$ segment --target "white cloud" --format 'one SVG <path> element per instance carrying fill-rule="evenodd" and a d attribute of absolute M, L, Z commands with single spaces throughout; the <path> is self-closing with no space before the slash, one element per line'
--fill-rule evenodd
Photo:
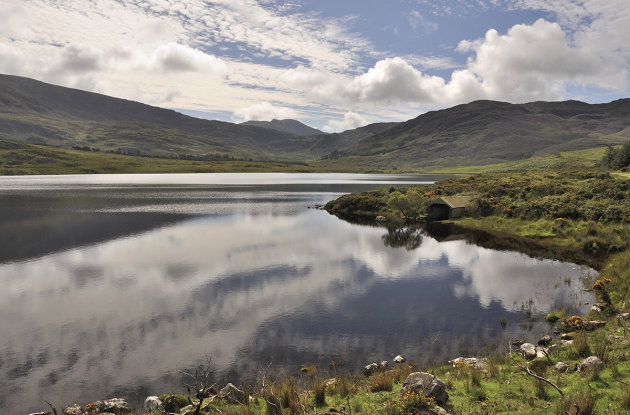
<path fill-rule="evenodd" d="M 437 31 L 439 28 L 439 24 L 429 20 L 424 17 L 420 12 L 416 10 L 412 10 L 408 16 L 409 23 L 411 27 L 415 30 L 421 27 L 425 33 L 431 33 Z"/>
<path fill-rule="evenodd" d="M 324 73 L 302 68 L 286 72 L 284 79 L 294 86 L 308 90 L 312 96 L 334 103 L 349 105 L 403 105 L 416 104 L 430 106 L 447 106 L 479 99 L 493 99 L 514 102 L 523 102 L 535 100 L 556 100 L 564 98 L 567 86 L 576 85 L 622 91 L 628 87 L 627 62 L 616 55 L 607 54 L 605 50 L 585 44 L 573 45 L 559 24 L 540 19 L 531 25 L 517 24 L 502 35 L 493 29 L 489 30 L 483 39 L 471 41 L 465 40 L 459 43 L 457 51 L 472 53 L 465 67 L 454 70 L 448 80 L 441 77 L 428 75 L 415 68 L 404 59 L 399 57 L 380 60 L 366 72 L 354 77 L 326 77 Z"/>
<path fill-rule="evenodd" d="M 257 121 L 270 121 L 274 119 L 281 119 L 296 118 L 298 115 L 296 111 L 290 108 L 277 106 L 265 101 L 243 108 L 239 109 L 234 112 L 237 118 L 242 121 L 256 120 Z"/>
<path fill-rule="evenodd" d="M 216 57 L 184 45 L 173 43 L 168 43 L 159 47 L 152 56 L 153 67 L 168 72 L 186 71 L 219 72 L 227 72 L 227 66 L 224 61 Z"/>
<path fill-rule="evenodd" d="M 369 124 L 369 121 L 365 119 L 362 115 L 351 111 L 344 113 L 344 118 L 341 120 L 333 120 L 329 121 L 323 129 L 326 132 L 339 132 L 358 128 Z"/>

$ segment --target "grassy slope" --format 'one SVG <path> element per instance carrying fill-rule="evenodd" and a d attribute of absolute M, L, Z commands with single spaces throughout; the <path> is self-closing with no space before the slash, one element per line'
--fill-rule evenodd
<path fill-rule="evenodd" d="M 628 129 L 630 100 L 619 100 L 608 104 L 591 105 L 574 101 L 551 103 L 538 102 L 518 105 L 491 101 L 478 101 L 439 111 L 429 112 L 364 140 L 357 145 L 343 152 L 342 157 L 335 160 L 326 160 L 327 165 L 355 163 L 363 167 L 410 169 L 415 168 L 433 169 L 448 166 L 464 166 L 474 164 L 491 164 L 556 153 L 621 143 L 628 139 Z"/>
<path fill-rule="evenodd" d="M 37 145 L 23 144 L 0 140 L 0 175 L 72 174 L 99 173 L 184 173 L 225 172 L 309 172 L 318 170 L 311 167 L 299 164 L 267 162 L 233 161 L 195 161 L 129 156 L 98 152 L 71 150 Z"/>

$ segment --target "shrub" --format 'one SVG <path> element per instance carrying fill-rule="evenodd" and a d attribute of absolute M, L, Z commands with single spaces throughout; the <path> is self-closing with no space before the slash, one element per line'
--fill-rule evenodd
<path fill-rule="evenodd" d="M 579 331 L 575 333 L 571 347 L 572 352 L 573 356 L 577 357 L 581 357 L 585 358 L 591 355 L 591 351 L 588 343 L 586 333 L 583 331 Z"/>
<path fill-rule="evenodd" d="M 559 402 L 556 413 L 559 415 L 590 415 L 594 414 L 594 410 L 596 399 L 589 387 L 589 390 L 566 396 Z"/>
<path fill-rule="evenodd" d="M 435 407 L 435 402 L 433 398 L 426 398 L 423 394 L 412 391 L 408 391 L 402 395 L 399 399 L 390 401 L 386 408 L 387 415 L 414 415 L 422 411 Z"/>
<path fill-rule="evenodd" d="M 370 392 L 377 392 L 386 391 L 391 392 L 393 389 L 393 374 L 389 372 L 382 372 L 374 375 L 371 379 L 369 384 L 369 388 Z"/>
<path fill-rule="evenodd" d="M 313 390 L 313 405 L 316 407 L 321 407 L 326 405 L 326 386 L 324 382 L 316 382 L 313 387 L 312 392 Z"/>

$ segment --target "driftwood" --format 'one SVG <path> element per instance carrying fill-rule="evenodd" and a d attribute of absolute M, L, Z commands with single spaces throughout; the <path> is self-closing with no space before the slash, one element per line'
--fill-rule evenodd
<path fill-rule="evenodd" d="M 529 369 L 530 368 L 526 366 L 524 367 L 519 365 L 520 369 L 525 369 L 526 373 L 531 376 L 552 386 L 554 388 L 559 392 L 561 396 L 565 396 L 562 390 L 557 386 L 553 383 L 547 379 L 537 375 Z"/>

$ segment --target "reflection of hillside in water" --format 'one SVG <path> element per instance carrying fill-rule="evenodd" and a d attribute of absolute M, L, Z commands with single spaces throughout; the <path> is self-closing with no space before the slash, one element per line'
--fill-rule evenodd
<path fill-rule="evenodd" d="M 4 408 L 18 407 L 35 395 L 84 402 L 109 396 L 115 391 L 138 391 L 139 395 L 181 389 L 177 372 L 211 356 L 218 375 L 251 376 L 266 363 L 293 368 L 306 361 L 326 363 L 334 352 L 354 367 L 403 352 L 416 360 L 455 357 L 462 349 L 481 350 L 487 341 L 502 342 L 522 334 L 517 323 L 502 331 L 498 323 L 501 316 L 517 322 L 521 303 L 532 297 L 534 310 L 543 313 L 558 303 L 583 303 L 578 283 L 561 285 L 565 277 L 577 277 L 572 265 L 532 259 L 524 255 L 489 250 L 459 241 L 440 243 L 428 236 L 411 235 L 412 245 L 399 238 L 387 248 L 383 243 L 384 229 L 350 225 L 320 211 L 307 211 L 289 216 L 268 214 L 202 217 L 172 224 L 140 234 L 55 254 L 28 262 L 0 265 L 0 279 L 6 288 L 0 295 L 0 312 L 3 316 L 2 331 L 9 334 L 0 340 L 0 389 Z M 428 338 L 436 336 L 438 340 L 429 346 Z M 543 323 L 536 330 L 546 330 Z"/>

